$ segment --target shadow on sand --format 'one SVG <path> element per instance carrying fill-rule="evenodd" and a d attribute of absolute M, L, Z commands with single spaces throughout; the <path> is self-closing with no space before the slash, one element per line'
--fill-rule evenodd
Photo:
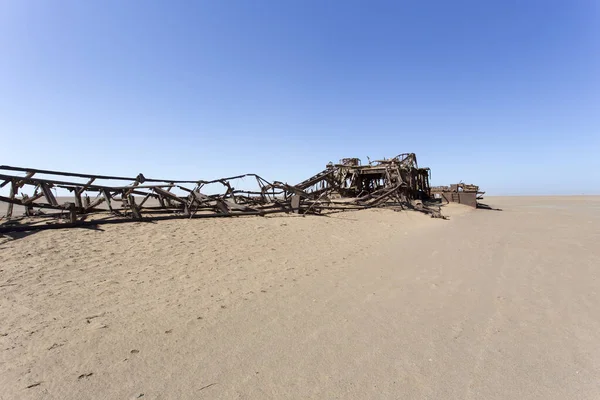
<path fill-rule="evenodd" d="M 477 203 L 477 209 L 491 210 L 496 211 L 503 211 L 502 209 L 498 208 L 494 208 L 486 204 L 482 203 Z"/>
<path fill-rule="evenodd" d="M 10 232 L 0 233 L 0 245 L 12 241 L 22 239 L 42 231 L 43 230 L 28 230 L 30 231 Z M 72 229 L 86 229 L 96 231 L 104 232 L 104 229 L 97 225 L 84 225 L 80 226 L 70 228 Z"/>

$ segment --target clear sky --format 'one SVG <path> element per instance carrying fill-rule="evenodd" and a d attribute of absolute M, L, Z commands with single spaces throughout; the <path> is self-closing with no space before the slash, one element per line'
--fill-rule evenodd
<path fill-rule="evenodd" d="M 461 180 L 476 183 L 490 194 L 567 194 L 600 193 L 600 2 L 595 0 L 485 1 L 359 1 L 243 0 L 184 1 L 90 0 L 56 1 L 0 0 L 0 164 L 83 172 L 186 179 L 207 179 L 247 172 L 259 173 L 267 179 L 296 183 L 322 169 L 327 162 L 355 156 L 363 160 L 390 157 L 403 152 L 416 152 L 421 166 L 432 167 L 432 184 L 447 184 Z"/>

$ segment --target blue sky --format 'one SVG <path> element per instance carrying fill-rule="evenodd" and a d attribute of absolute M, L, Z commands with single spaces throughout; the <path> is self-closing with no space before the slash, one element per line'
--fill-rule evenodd
<path fill-rule="evenodd" d="M 0 1 L 0 164 L 96 173 L 189 179 L 207 179 L 247 172 L 259 173 L 267 179 L 296 183 L 322 169 L 327 162 L 353 156 L 375 159 L 404 152 L 416 152 L 421 165 L 431 167 L 434 185 L 461 181 L 477 183 L 490 194 L 567 194 L 600 193 L 600 3 L 595 1 L 237 1 Z"/>

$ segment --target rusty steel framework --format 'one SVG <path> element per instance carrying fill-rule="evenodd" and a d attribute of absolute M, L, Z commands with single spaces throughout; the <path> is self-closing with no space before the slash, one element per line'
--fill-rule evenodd
<path fill-rule="evenodd" d="M 374 204 L 391 198 L 401 202 L 418 199 L 425 199 L 429 197 L 429 182 L 430 172 L 429 168 L 419 168 L 415 153 L 404 153 L 390 159 L 372 161 L 367 165 L 361 165 L 359 158 L 347 158 L 340 160 L 339 164 L 328 164 L 326 169 L 294 186 L 314 196 L 328 195 L 333 194 L 343 198 L 354 198 L 360 202 L 369 201 Z"/>
<path fill-rule="evenodd" d="M 374 161 L 362 166 L 358 158 L 344 158 L 337 164 L 329 163 L 324 170 L 296 185 L 292 185 L 277 181 L 270 182 L 255 174 L 248 174 L 208 181 L 190 180 L 150 179 L 141 174 L 135 177 L 107 176 L 6 166 L 0 166 L 0 188 L 8 186 L 9 196 L 0 196 L 0 204 L 6 203 L 6 211 L 0 222 L 0 233 L 41 229 L 48 229 L 136 221 L 182 218 L 206 218 L 287 213 L 320 214 L 326 211 L 338 211 L 362 209 L 374 207 L 411 208 L 440 217 L 439 208 L 426 206 L 423 202 L 431 199 L 430 169 L 418 167 L 415 153 L 405 153 L 392 158 Z M 256 181 L 256 190 L 235 189 L 235 182 L 244 178 Z M 202 192 L 210 184 L 220 184 L 223 190 L 217 194 Z M 56 190 L 68 194 L 69 201 L 60 202 Z M 22 209 L 22 215 L 16 216 L 15 207 Z"/>

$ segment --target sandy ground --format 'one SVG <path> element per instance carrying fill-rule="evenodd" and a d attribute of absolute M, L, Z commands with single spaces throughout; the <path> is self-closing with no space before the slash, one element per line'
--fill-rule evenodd
<path fill-rule="evenodd" d="M 309 399 L 396 399 L 600 399 L 600 197 L 487 198 L 487 203 L 504 211 L 476 210 L 456 205 L 446 208 L 449 220 L 432 219 L 414 212 L 362 211 L 323 217 L 280 216 L 214 220 L 179 220 L 102 226 L 99 230 L 84 229 L 56 230 L 0 238 L 0 399 Z"/>

